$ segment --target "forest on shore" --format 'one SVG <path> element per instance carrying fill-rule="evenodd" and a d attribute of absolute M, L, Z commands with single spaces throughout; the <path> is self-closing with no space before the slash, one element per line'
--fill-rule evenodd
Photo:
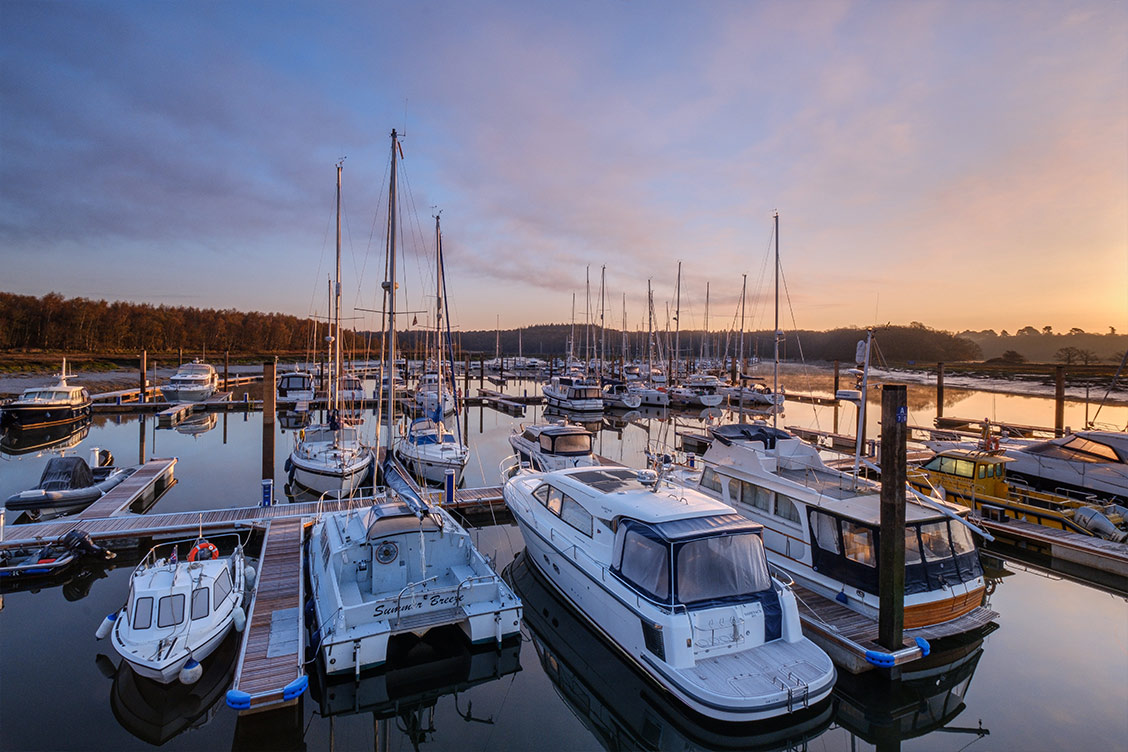
<path fill-rule="evenodd" d="M 325 345 L 326 322 L 284 314 L 69 298 L 53 292 L 40 297 L 0 292 L 0 351 L 118 354 L 149 352 L 232 353 L 306 354 L 312 356 Z M 1077 329 L 1061 334 L 1027 327 L 1013 335 L 991 331 L 954 333 L 933 329 L 915 321 L 907 326 L 893 324 L 875 327 L 876 354 L 881 362 L 894 363 L 979 361 L 1092 363 L 1118 361 L 1128 343 L 1128 335 L 1087 333 Z M 519 329 L 460 331 L 453 335 L 458 358 L 501 354 L 547 357 L 567 354 L 574 334 L 574 355 L 598 354 L 598 347 L 605 342 L 607 359 L 618 359 L 625 348 L 628 358 L 646 358 L 649 349 L 646 332 L 627 332 L 566 324 L 542 324 Z M 781 359 L 792 360 L 852 362 L 858 340 L 865 338 L 866 330 L 854 326 L 824 331 L 786 331 L 780 343 Z M 740 332 L 681 331 L 676 337 L 682 357 L 738 355 L 740 348 Z M 345 330 L 344 343 L 356 356 L 379 353 L 380 333 Z M 773 358 L 773 332 L 757 331 L 744 334 L 744 357 Z M 426 332 L 419 328 L 400 333 L 399 346 L 410 354 L 424 347 Z M 676 334 L 655 333 L 656 357 L 669 358 Z"/>

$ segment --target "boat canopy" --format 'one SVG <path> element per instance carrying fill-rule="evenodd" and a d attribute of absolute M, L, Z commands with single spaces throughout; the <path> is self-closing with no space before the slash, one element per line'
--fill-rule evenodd
<path fill-rule="evenodd" d="M 429 418 L 418 418 L 412 422 L 405 440 L 414 445 L 424 445 L 444 443 L 456 443 L 455 435 L 445 430 L 441 422 L 437 423 Z M 443 437 L 440 442 L 439 436 Z"/>
<path fill-rule="evenodd" d="M 585 429 L 577 427 L 564 427 L 557 429 L 547 429 L 541 432 L 539 439 L 540 448 L 544 451 L 555 455 L 566 456 L 575 456 L 591 454 L 592 448 L 592 434 Z"/>
<path fill-rule="evenodd" d="M 728 424 L 712 428 L 713 435 L 725 441 L 755 441 L 763 443 L 766 449 L 774 449 L 777 441 L 793 438 L 793 436 L 785 431 L 765 425 L 759 425 L 751 423 L 743 424 Z"/>
<path fill-rule="evenodd" d="M 734 514 L 696 518 L 651 524 L 629 519 L 623 520 L 616 533 L 612 570 L 643 594 L 658 602 L 696 607 L 753 600 L 772 601 L 758 594 L 773 591 L 766 557 L 760 534 L 761 526 Z M 778 600 L 774 598 L 774 608 L 779 610 Z"/>
<path fill-rule="evenodd" d="M 49 491 L 86 488 L 93 485 L 95 481 L 91 470 L 86 461 L 79 457 L 55 457 L 50 459 L 44 469 L 37 489 Z"/>
<path fill-rule="evenodd" d="M 1125 463 L 1124 459 L 1120 457 L 1115 448 L 1109 444 L 1101 442 L 1079 435 L 1074 435 L 1065 440 L 1059 439 L 1031 445 L 1023 448 L 1024 452 L 1052 458 L 1080 462 L 1103 463 Z"/>

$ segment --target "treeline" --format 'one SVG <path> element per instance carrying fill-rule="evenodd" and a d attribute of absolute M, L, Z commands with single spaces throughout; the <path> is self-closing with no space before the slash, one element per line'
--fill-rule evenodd
<path fill-rule="evenodd" d="M 885 361 L 900 363 L 911 362 L 975 360 L 982 356 L 979 347 L 971 340 L 917 324 L 909 326 L 883 326 L 875 329 L 876 351 Z M 551 324 L 498 332 L 486 330 L 466 331 L 457 335 L 462 351 L 492 356 L 500 338 L 500 352 L 507 356 L 519 354 L 541 357 L 567 354 L 572 328 L 570 324 Z M 853 361 L 858 341 L 865 338 L 866 330 L 857 328 L 839 328 L 827 331 L 806 330 L 786 332 L 781 343 L 781 358 L 787 360 Z M 715 358 L 739 353 L 740 332 L 711 332 L 707 338 L 701 330 L 681 331 L 677 338 L 682 358 L 693 358 L 704 353 Z M 605 337 L 598 329 L 586 333 L 584 326 L 576 326 L 574 354 L 581 359 L 590 351 L 598 358 L 598 349 L 605 340 L 608 359 L 619 359 L 623 349 L 623 339 L 621 330 L 607 330 Z M 770 330 L 744 333 L 744 357 L 759 356 L 763 361 L 773 358 L 773 336 Z M 627 332 L 627 358 L 646 358 L 648 350 L 646 332 Z M 654 335 L 667 359 L 676 339 L 673 333 L 660 332 Z"/>
<path fill-rule="evenodd" d="M 168 351 L 182 348 L 187 352 L 275 352 L 304 350 L 323 340 L 326 327 L 311 320 L 283 314 L 179 307 L 63 297 L 54 291 L 40 298 L 0 292 L 0 350 L 41 350 L 108 353 L 133 352 L 141 350 Z"/>
<path fill-rule="evenodd" d="M 1054 333 L 1050 326 L 1037 329 L 1029 325 L 1012 334 L 1005 330 L 998 332 L 990 330 L 960 332 L 960 336 L 978 343 L 985 359 L 1001 358 L 1013 360 L 1015 352 L 1027 361 L 1046 363 L 1056 362 L 1089 364 L 1119 362 L 1128 346 L 1128 335 L 1117 333 L 1113 326 L 1108 333 L 1092 333 L 1075 328 L 1063 333 Z"/>
<path fill-rule="evenodd" d="M 156 352 L 183 349 L 185 353 L 251 352 L 256 353 L 317 353 L 325 348 L 326 323 L 283 314 L 166 306 L 64 297 L 54 292 L 38 297 L 0 292 L 0 351 L 33 350 L 92 353 L 133 353 L 143 349 Z M 550 357 L 567 355 L 573 332 L 575 357 L 597 356 L 604 342 L 608 359 L 618 359 L 624 348 L 623 332 L 563 324 L 546 324 L 498 332 L 491 330 L 465 331 L 454 334 L 459 359 L 468 355 L 491 357 L 497 347 L 502 354 Z M 875 330 L 878 357 L 888 362 L 976 360 L 981 356 L 979 347 L 969 339 L 915 324 L 908 326 L 884 326 Z M 828 331 L 788 331 L 781 342 L 781 358 L 788 360 L 852 361 L 857 341 L 865 337 L 865 329 L 841 328 Z M 677 338 L 681 358 L 734 356 L 740 351 L 739 332 L 705 332 L 683 330 Z M 769 330 L 744 333 L 744 357 L 771 360 L 774 338 Z M 343 343 L 354 354 L 379 356 L 381 336 L 345 330 Z M 417 357 L 425 347 L 427 333 L 419 329 L 399 334 L 400 351 Z M 629 359 L 647 357 L 648 347 L 646 332 L 627 332 L 625 348 Z M 674 333 L 655 333 L 661 352 L 669 359 L 675 340 Z"/>

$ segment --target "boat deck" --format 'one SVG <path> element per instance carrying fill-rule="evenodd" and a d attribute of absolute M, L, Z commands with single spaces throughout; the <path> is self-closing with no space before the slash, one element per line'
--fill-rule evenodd
<path fill-rule="evenodd" d="M 305 523 L 299 518 L 271 520 L 263 545 L 255 594 L 251 604 L 232 690 L 227 695 L 228 704 L 244 713 L 255 713 L 294 703 L 308 683 L 304 667 L 304 640 L 302 551 Z"/>

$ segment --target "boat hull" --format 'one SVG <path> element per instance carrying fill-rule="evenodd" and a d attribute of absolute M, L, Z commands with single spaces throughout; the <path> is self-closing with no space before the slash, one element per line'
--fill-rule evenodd
<path fill-rule="evenodd" d="M 0 423 L 3 427 L 15 429 L 40 428 L 63 425 L 77 422 L 89 418 L 91 414 L 91 403 L 87 402 L 79 405 L 40 405 L 10 406 L 3 408 L 0 414 Z"/>
<path fill-rule="evenodd" d="M 212 396 L 216 390 L 214 386 L 165 386 L 160 388 L 162 394 L 166 402 L 201 402 L 206 400 Z"/>
<path fill-rule="evenodd" d="M 361 487 L 370 476 L 372 465 L 372 458 L 370 452 L 361 459 L 342 468 L 330 468 L 324 463 L 313 462 L 292 454 L 289 459 L 291 483 L 316 494 L 327 494 L 347 496 Z"/>
<path fill-rule="evenodd" d="M 421 477 L 430 483 L 439 484 L 445 483 L 446 476 L 448 470 L 454 470 L 454 481 L 456 485 L 461 483 L 465 463 L 459 460 L 454 459 L 447 461 L 419 456 L 411 456 L 403 452 L 397 447 L 396 454 L 400 461 L 404 463 L 415 477 Z"/>

